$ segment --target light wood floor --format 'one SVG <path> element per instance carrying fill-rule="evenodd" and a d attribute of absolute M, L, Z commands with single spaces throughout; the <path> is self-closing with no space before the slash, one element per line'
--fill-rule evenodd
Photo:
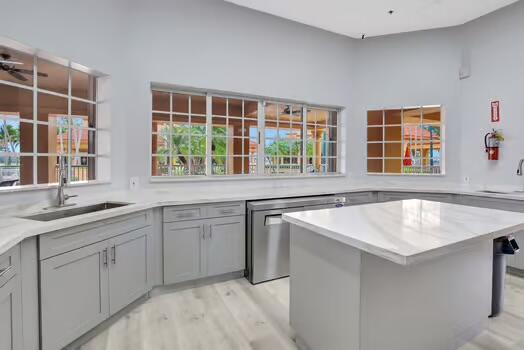
<path fill-rule="evenodd" d="M 238 279 L 153 297 L 116 322 L 109 328 L 82 346 L 80 350 L 209 350 L 228 350 L 233 349 L 250 350 L 266 350 L 297 349 L 292 340 L 293 333 L 288 324 L 289 288 L 289 279 L 282 279 L 254 286 L 244 279 Z M 459 350 L 506 350 L 524 349 L 524 279 L 508 275 L 506 294 L 506 308 L 504 313 L 499 317 L 489 321 L 489 327 L 479 336 Z"/>

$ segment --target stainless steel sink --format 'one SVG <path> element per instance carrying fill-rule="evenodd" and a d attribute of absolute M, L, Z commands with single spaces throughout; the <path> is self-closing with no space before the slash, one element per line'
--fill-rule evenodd
<path fill-rule="evenodd" d="M 22 218 L 27 219 L 38 221 L 51 221 L 85 214 L 107 210 L 124 206 L 128 205 L 131 203 L 113 202 L 105 202 L 88 206 L 78 207 L 67 209 L 48 212 L 22 217 Z"/>

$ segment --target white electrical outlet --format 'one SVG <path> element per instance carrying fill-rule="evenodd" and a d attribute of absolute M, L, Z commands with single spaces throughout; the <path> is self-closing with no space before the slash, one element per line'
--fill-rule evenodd
<path fill-rule="evenodd" d="M 129 185 L 131 190 L 137 190 L 139 187 L 139 178 L 137 177 L 131 177 L 130 180 Z"/>
<path fill-rule="evenodd" d="M 470 177 L 469 176 L 465 176 L 464 178 L 464 182 L 465 184 L 469 184 L 470 182 Z"/>

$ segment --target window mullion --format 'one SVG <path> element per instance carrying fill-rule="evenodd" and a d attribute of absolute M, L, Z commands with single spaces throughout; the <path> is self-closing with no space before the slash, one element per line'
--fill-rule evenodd
<path fill-rule="evenodd" d="M 189 143 L 187 159 L 188 171 L 188 175 L 193 175 L 192 172 L 192 146 L 191 119 L 192 111 L 191 107 L 192 103 L 192 97 L 190 94 L 188 97 L 188 126 L 188 139 Z"/>
<path fill-rule="evenodd" d="M 401 173 L 404 173 L 405 169 L 404 168 L 404 161 L 406 154 L 405 149 L 404 130 L 404 113 L 405 109 L 403 108 L 401 108 L 401 123 L 400 121 L 401 127 L 401 133 L 400 131 L 401 139 L 401 155 L 400 153 L 401 159 Z"/>
<path fill-rule="evenodd" d="M 168 176 L 173 176 L 173 168 L 172 170 L 173 162 L 173 94 L 169 92 L 169 117 L 168 138 L 169 136 L 168 143 L 168 149 L 169 147 L 167 162 L 168 160 Z"/>
<path fill-rule="evenodd" d="M 226 147 L 225 168 L 225 175 L 229 175 L 229 163 L 230 159 L 229 148 L 230 137 L 229 132 L 229 98 L 226 98 Z"/>
<path fill-rule="evenodd" d="M 68 135 L 66 156 L 67 162 L 67 177 L 69 184 L 72 180 L 72 123 L 72 102 L 71 98 L 72 92 L 72 87 L 71 70 L 72 69 L 68 68 L 68 98 L 67 96 L 68 102 Z"/>
<path fill-rule="evenodd" d="M 242 174 L 245 175 L 245 169 L 244 165 L 245 155 L 245 118 L 245 110 L 244 101 L 242 98 L 242 109 L 241 116 L 242 114 L 241 125 L 242 130 L 241 135 L 241 160 Z"/>
<path fill-rule="evenodd" d="M 306 171 L 307 163 L 307 106 L 303 106 L 302 109 L 302 159 L 301 174 L 303 175 L 307 173 Z"/>
<path fill-rule="evenodd" d="M 258 104 L 258 138 L 257 161 L 257 176 L 264 176 L 265 166 L 265 102 L 259 99 Z"/>
<path fill-rule="evenodd" d="M 212 165 L 213 167 L 212 160 L 212 96 L 206 93 L 206 172 L 206 176 L 212 176 Z"/>
<path fill-rule="evenodd" d="M 33 80 L 33 183 L 35 186 L 38 182 L 38 155 L 37 157 L 38 151 L 38 142 L 37 138 L 38 130 L 38 126 L 37 122 L 38 118 L 38 96 L 37 87 L 38 82 L 37 57 L 33 55 L 33 73 L 34 71 Z"/>
<path fill-rule="evenodd" d="M 335 146 L 336 148 L 336 166 L 335 171 L 337 174 L 341 173 L 342 163 L 341 165 L 342 155 L 342 147 L 340 146 L 341 142 L 341 138 L 342 132 L 343 129 L 347 136 L 347 130 L 344 125 L 342 125 L 341 111 L 337 111 L 336 114 L 337 121 L 336 126 L 337 128 L 336 133 L 337 133 Z M 345 150 L 344 154 L 345 158 L 343 159 L 347 160 L 348 158 Z M 343 145 L 347 146 L 347 142 Z M 345 168 L 347 168 L 346 164 L 344 164 Z M 345 136 L 343 140 L 346 140 Z"/>

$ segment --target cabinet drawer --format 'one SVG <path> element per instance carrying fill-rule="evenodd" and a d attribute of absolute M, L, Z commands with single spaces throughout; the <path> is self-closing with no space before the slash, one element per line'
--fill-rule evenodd
<path fill-rule="evenodd" d="M 240 215 L 244 215 L 245 211 L 245 204 L 242 202 L 235 202 L 233 203 L 219 203 L 208 207 L 207 213 L 207 217 L 212 218 L 217 217 L 236 216 Z"/>
<path fill-rule="evenodd" d="M 0 287 L 2 287 L 18 273 L 20 264 L 20 245 L 16 245 L 16 246 L 12 248 L 8 251 L 0 256 Z"/>
<path fill-rule="evenodd" d="M 459 203 L 465 205 L 477 207 L 487 208 L 518 212 L 524 212 L 524 206 L 523 202 L 515 200 L 499 199 L 495 198 L 481 197 L 464 195 L 459 197 Z"/>
<path fill-rule="evenodd" d="M 348 201 L 346 205 L 355 205 L 369 203 L 373 203 L 377 201 L 377 196 L 376 192 L 360 192 L 358 193 L 350 193 L 346 194 Z"/>
<path fill-rule="evenodd" d="M 245 202 L 225 202 L 223 203 L 204 204 L 198 205 L 175 206 L 164 208 L 164 216 L 163 223 L 185 221 L 202 219 L 211 218 L 244 215 L 245 213 Z"/>
<path fill-rule="evenodd" d="M 119 235 L 124 233 L 142 228 L 151 225 L 152 215 L 152 211 L 145 211 L 127 215 L 121 216 L 114 218 L 108 219 L 68 229 L 57 231 L 47 234 L 41 235 L 39 239 L 40 247 L 40 260 L 46 259 L 53 256 L 60 254 Z"/>
<path fill-rule="evenodd" d="M 413 199 L 418 199 L 432 201 L 452 203 L 454 202 L 454 196 L 450 194 L 440 193 L 433 193 L 411 192 L 381 192 L 378 197 L 380 202 L 394 201 L 398 200 Z"/>
<path fill-rule="evenodd" d="M 171 207 L 164 208 L 164 222 L 172 222 L 189 220 L 200 219 L 205 217 L 206 215 L 205 211 L 206 207 L 204 206 L 177 206 Z"/>
<path fill-rule="evenodd" d="M 395 192 L 380 192 L 378 195 L 378 201 L 380 202 L 384 202 L 402 200 L 415 198 L 413 193 Z"/>

